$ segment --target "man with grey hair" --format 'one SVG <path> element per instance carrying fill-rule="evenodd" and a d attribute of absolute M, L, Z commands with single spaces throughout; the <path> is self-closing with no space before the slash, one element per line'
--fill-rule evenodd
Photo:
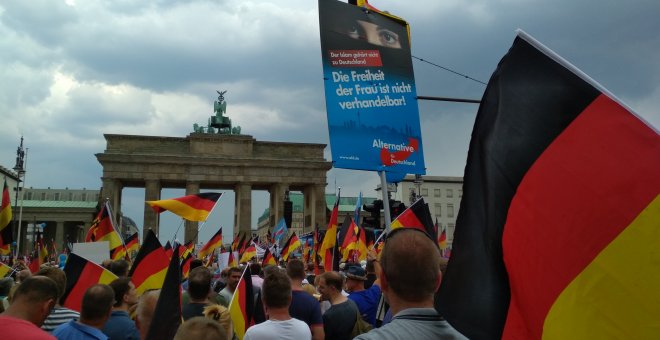
<path fill-rule="evenodd" d="M 378 339 L 467 339 L 438 314 L 434 307 L 434 294 L 439 287 L 441 278 L 440 265 L 441 257 L 438 247 L 428 235 L 421 231 L 410 228 L 394 230 L 388 237 L 381 255 L 380 260 L 375 260 L 374 265 L 383 294 L 391 309 L 393 317 L 389 323 L 379 328 L 374 329 L 355 338 L 363 340 Z M 375 257 L 372 251 L 370 258 Z"/>

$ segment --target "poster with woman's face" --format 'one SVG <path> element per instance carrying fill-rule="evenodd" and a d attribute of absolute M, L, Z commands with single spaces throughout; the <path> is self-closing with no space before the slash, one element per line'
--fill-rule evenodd
<path fill-rule="evenodd" d="M 405 25 L 386 16 L 335 0 L 319 0 L 321 43 L 327 114 L 334 167 L 365 170 L 381 170 L 400 173 L 425 174 L 419 117 L 408 33 Z"/>

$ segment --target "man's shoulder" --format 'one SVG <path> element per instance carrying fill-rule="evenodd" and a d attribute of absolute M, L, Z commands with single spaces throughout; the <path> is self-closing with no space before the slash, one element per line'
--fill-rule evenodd
<path fill-rule="evenodd" d="M 398 339 L 421 338 L 455 339 L 459 340 L 468 339 L 456 330 L 446 321 L 430 309 L 409 309 L 401 312 L 396 315 L 391 322 L 381 327 L 372 330 L 355 338 L 360 340 L 379 339 L 393 340 Z"/>
<path fill-rule="evenodd" d="M 0 315 L 0 334 L 2 334 L 2 338 L 10 338 L 14 337 L 19 338 L 42 339 L 56 339 L 51 335 L 30 322 L 25 320 L 4 315 Z"/>
<path fill-rule="evenodd" d="M 295 300 L 299 302 L 302 302 L 314 305 L 319 305 L 319 302 L 315 297 L 308 293 L 304 291 L 292 291 L 292 300 Z"/>

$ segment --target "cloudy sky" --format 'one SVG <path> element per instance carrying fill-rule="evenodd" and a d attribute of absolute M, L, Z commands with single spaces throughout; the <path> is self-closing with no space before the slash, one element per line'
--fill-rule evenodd
<path fill-rule="evenodd" d="M 216 89 L 227 89 L 228 114 L 244 133 L 263 141 L 328 143 L 321 67 L 317 1 L 311 0 L 104 1 L 90 0 L 4 0 L 0 6 L 0 165 L 13 168 L 16 148 L 22 135 L 28 150 L 27 186 L 38 188 L 100 188 L 101 168 L 94 155 L 105 150 L 104 133 L 186 137 L 195 122 L 204 122 L 211 113 Z M 652 0 L 613 1 L 609 0 L 421 0 L 415 1 L 373 0 L 371 5 L 406 18 L 411 26 L 412 55 L 486 82 L 515 37 L 515 28 L 523 29 L 602 84 L 653 125 L 660 128 L 660 62 L 660 1 Z M 477 105 L 419 101 L 427 173 L 431 175 L 462 176 Z M 418 95 L 480 99 L 486 86 L 414 59 L 414 66 Z M 340 186 L 344 195 L 377 195 L 373 190 L 379 180 L 375 173 L 334 169 L 329 173 L 327 193 Z M 226 239 L 233 221 L 234 195 L 228 192 L 199 238 L 205 241 L 219 224 L 224 226 Z M 143 189 L 125 189 L 122 211 L 142 225 Z M 267 205 L 267 194 L 254 192 L 253 223 Z M 177 219 L 163 219 L 161 239 L 171 238 L 178 224 Z M 163 190 L 163 199 L 183 195 L 179 190 Z M 331 159 L 330 147 L 326 149 L 326 159 Z"/>

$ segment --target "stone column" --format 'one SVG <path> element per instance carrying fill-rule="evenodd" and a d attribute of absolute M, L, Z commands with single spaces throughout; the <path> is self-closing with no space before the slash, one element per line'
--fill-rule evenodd
<path fill-rule="evenodd" d="M 269 188 L 270 198 L 269 213 L 270 227 L 274 227 L 283 216 L 284 209 L 283 205 L 285 192 L 288 190 L 288 183 L 275 183 Z M 290 228 L 292 226 L 286 226 Z"/>
<path fill-rule="evenodd" d="M 65 226 L 63 221 L 56 221 L 55 234 L 55 243 L 59 250 L 61 248 L 64 241 L 64 230 Z"/>
<path fill-rule="evenodd" d="M 326 230 L 328 221 L 326 215 L 327 207 L 325 195 L 325 184 L 315 184 L 314 187 L 314 211 L 311 218 L 314 224 L 318 224 L 320 230 Z"/>
<path fill-rule="evenodd" d="M 196 245 L 198 241 L 198 229 L 199 223 L 195 221 L 191 221 L 185 220 L 185 228 L 184 243 L 193 240 Z M 192 195 L 199 194 L 200 190 L 200 186 L 199 182 L 190 181 L 186 183 L 186 195 Z"/>
<path fill-rule="evenodd" d="M 149 229 L 152 229 L 158 236 L 159 228 L 159 215 L 149 205 L 145 203 L 144 211 L 143 226 L 143 241 L 146 236 Z M 145 180 L 145 201 L 149 201 L 160 200 L 161 194 L 161 184 L 159 180 Z"/>
<path fill-rule="evenodd" d="M 240 183 L 235 185 L 235 203 L 234 234 L 241 232 L 251 235 L 252 232 L 251 227 L 251 196 L 252 186 L 249 184 Z"/>
<path fill-rule="evenodd" d="M 112 178 L 102 178 L 103 186 L 101 196 L 101 201 L 105 201 L 107 198 L 113 215 L 112 217 L 114 221 L 119 221 L 119 214 L 121 210 L 121 197 L 122 185 L 120 181 Z"/>

